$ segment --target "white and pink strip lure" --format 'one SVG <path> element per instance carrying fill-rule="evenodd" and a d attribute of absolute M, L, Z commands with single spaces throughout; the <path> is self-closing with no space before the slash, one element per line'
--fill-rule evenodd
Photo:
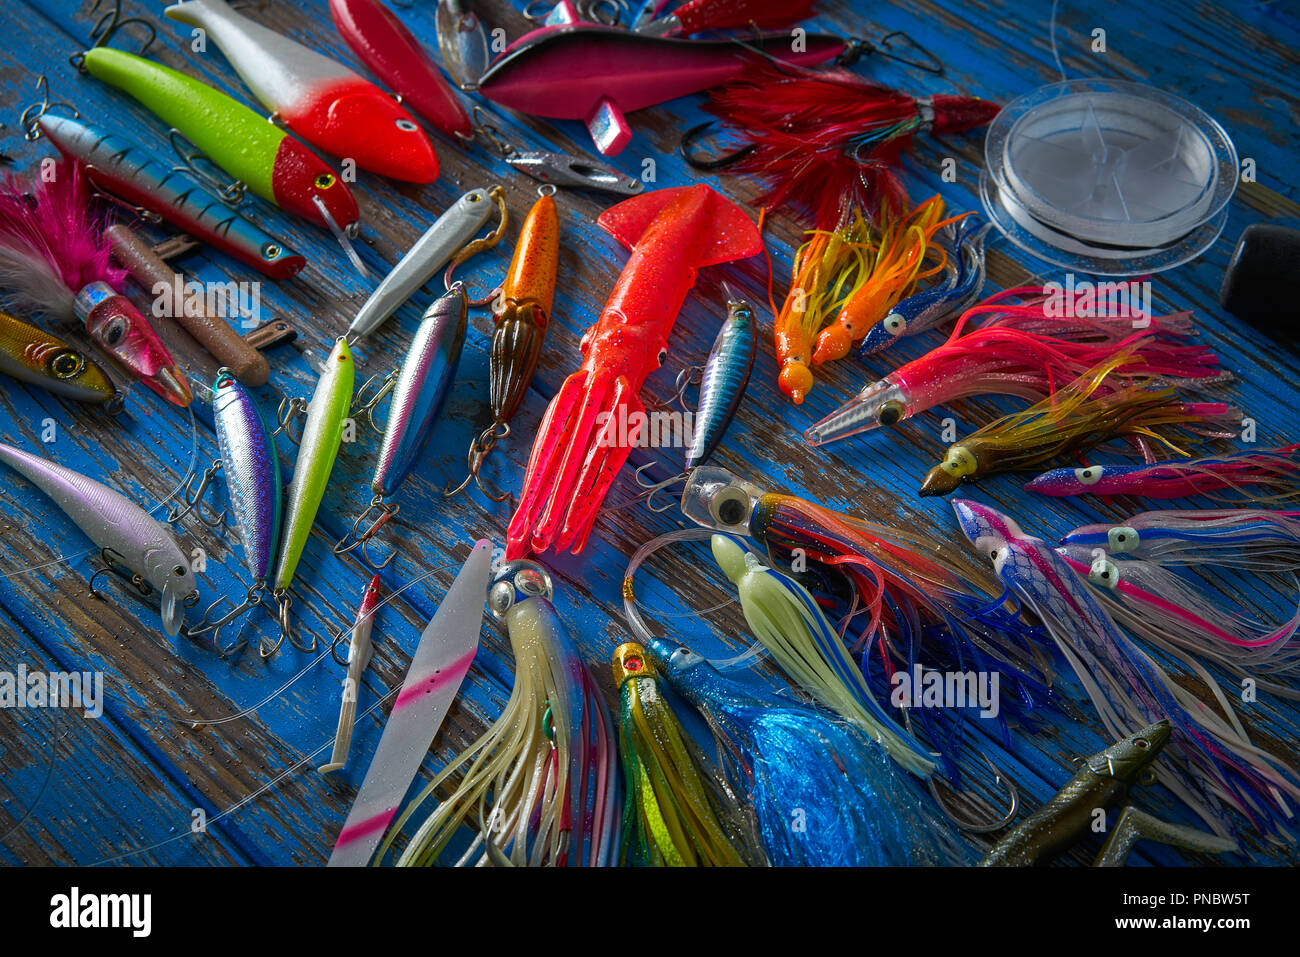
<path fill-rule="evenodd" d="M 491 541 L 479 539 L 422 635 L 364 781 L 328 861 L 328 866 L 366 866 L 401 804 L 477 652 L 487 585 L 490 577 Z"/>

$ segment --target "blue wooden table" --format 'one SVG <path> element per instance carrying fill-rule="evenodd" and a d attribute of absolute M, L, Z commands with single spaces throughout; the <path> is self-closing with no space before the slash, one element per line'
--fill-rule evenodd
<path fill-rule="evenodd" d="M 378 739 L 384 708 L 360 720 L 348 771 L 330 778 L 317 774 L 337 718 L 340 670 L 328 656 L 286 651 L 267 663 L 250 653 L 231 660 L 158 631 L 155 611 L 91 596 L 89 543 L 50 502 L 7 471 L 0 483 L 0 670 L 104 671 L 107 703 L 99 720 L 50 709 L 0 711 L 0 856 L 5 863 L 318 864 L 324 862 Z M 1268 446 L 1296 440 L 1297 360 L 1217 308 L 1217 290 L 1237 235 L 1253 221 L 1296 223 L 1299 14 L 1288 2 L 1114 4 L 1081 0 L 1061 4 L 1056 38 L 1066 73 L 1138 79 L 1193 100 L 1222 122 L 1257 173 L 1235 196 L 1224 235 L 1205 255 L 1155 281 L 1159 306 L 1194 310 L 1203 335 L 1241 377 L 1233 394 Z M 784 489 L 886 522 L 906 522 L 960 543 L 947 501 L 918 499 L 912 490 L 944 446 L 938 422 L 951 414 L 961 433 L 1016 404 L 982 399 L 921 416 L 910 426 L 811 451 L 798 435 L 860 385 L 864 371 L 848 360 L 825 372 L 806 404 L 795 409 L 777 392 L 768 310 L 750 393 L 714 462 L 772 489 Z M 363 175 L 358 187 L 369 281 L 355 275 L 329 236 L 253 199 L 246 211 L 310 259 L 301 278 L 261 286 L 262 320 L 286 319 L 302 332 L 295 344 L 272 351 L 273 380 L 257 394 L 268 414 L 284 396 L 309 396 L 317 364 L 377 280 L 438 214 L 467 189 L 501 183 L 517 223 L 532 202 L 536 183 L 512 171 L 486 143 L 467 148 L 434 134 L 444 172 L 435 184 L 419 188 Z M 487 425 L 487 313 L 477 311 L 453 394 L 424 461 L 399 493 L 398 558 L 382 575 L 391 589 L 428 574 L 380 612 L 360 707 L 369 710 L 400 682 L 414 644 L 475 537 L 502 539 L 510 510 L 474 492 L 446 501 L 441 488 L 461 479 L 470 438 Z M 826 0 L 813 27 L 871 38 L 904 29 L 946 65 L 937 78 L 875 56 L 855 68 L 875 80 L 920 92 L 963 92 L 1004 101 L 1059 77 L 1049 41 L 1050 0 L 878 3 Z M 116 420 L 7 380 L 0 384 L 0 439 L 47 455 L 152 505 L 217 456 L 210 411 L 201 401 L 183 414 L 137 386 Z M 163 151 L 166 130 L 135 102 L 76 72 L 67 57 L 85 48 L 96 14 L 78 0 L 14 0 L 0 8 L 0 117 L 6 124 L 3 150 L 20 169 L 37 164 L 51 149 L 22 140 L 16 119 L 44 73 L 56 99 L 72 102 L 88 119 Z M 517 492 L 538 420 L 561 380 L 576 364 L 578 339 L 597 314 L 627 256 L 593 221 L 609 200 L 593 193 L 561 193 L 563 246 L 553 328 L 528 399 L 484 474 L 494 485 Z M 556 605 L 610 699 L 609 654 L 626 636 L 619 589 L 629 555 L 648 538 L 684 524 L 680 514 L 627 507 L 605 512 L 584 555 L 547 557 L 557 581 Z M 354 558 L 330 553 L 365 503 L 377 438 L 362 431 L 344 447 L 295 584 L 294 615 L 323 648 L 350 622 L 370 573 Z M 667 629 L 710 655 L 748 642 L 734 605 L 701 619 L 682 616 L 688 606 L 713 605 L 724 590 L 699 553 L 683 548 L 654 557 L 638 578 L 640 596 Z M 999 760 L 1032 808 L 1069 778 L 1071 758 L 1100 750 L 1099 723 L 1084 703 L 1078 722 L 1017 735 Z M 504 634 L 485 624 L 481 651 L 424 767 L 433 773 L 498 715 L 512 683 L 512 663 Z M 647 389 L 666 397 L 680 368 L 703 360 L 721 315 L 723 280 L 758 304 L 768 302 L 762 259 L 706 271 L 678 321 L 672 356 Z M 697 96 L 632 115 L 635 139 L 612 163 L 632 177 L 653 166 L 656 188 L 697 181 L 675 154 L 680 132 L 704 119 Z M 907 171 L 914 198 L 941 192 L 953 210 L 976 209 L 983 140 L 980 134 L 922 139 Z M 1026 530 L 1050 538 L 1085 521 L 1131 513 L 1140 503 L 1031 499 L 1013 476 L 982 483 L 976 494 L 1019 518 Z M 157 5 L 128 2 L 125 11 L 154 21 L 160 38 L 150 55 L 246 101 L 248 93 L 218 50 L 190 53 L 188 29 L 161 17 Z M 349 64 L 356 61 L 332 27 L 324 0 L 274 0 L 248 14 Z M 245 592 L 239 545 L 190 519 L 180 529 L 185 546 L 205 553 L 203 600 Z M 507 139 L 523 146 L 590 155 L 587 133 L 577 122 L 554 123 L 491 109 Z M 1300 721 L 1293 705 L 1263 695 L 1240 711 L 1257 743 L 1294 759 Z M 358 350 L 358 382 L 399 362 L 424 303 L 420 295 Z M 992 289 L 1053 278 L 1054 270 L 999 240 L 988 257 Z M 765 227 L 780 296 L 800 234 L 794 221 L 774 215 Z M 221 254 L 199 249 L 176 263 L 200 282 L 257 278 Z M 513 39 L 529 28 L 518 10 L 502 0 L 475 0 L 478 15 Z M 509 256 L 509 241 L 460 271 L 475 287 L 490 288 Z M 404 22 L 436 54 L 433 2 L 396 6 Z M 207 381 L 214 366 L 190 341 L 171 343 L 194 378 Z M 1141 800 L 1153 813 L 1190 822 L 1166 793 L 1153 788 Z M 1295 850 L 1253 846 L 1233 863 L 1295 861 Z M 758 195 L 753 182 L 725 177 L 708 180 L 744 203 Z M 660 460 L 659 475 L 679 467 L 673 450 L 634 453 L 634 464 Z M 1174 863 L 1187 859 L 1163 848 L 1143 849 L 1133 863 Z M 629 467 L 609 497 L 617 505 L 636 494 Z M 253 614 L 244 626 L 251 640 L 275 627 L 270 618 Z M 1081 702 L 1081 691 L 1061 662 L 1063 694 Z M 1252 592 L 1247 599 L 1275 612 L 1281 600 Z M 1106 30 L 1106 53 L 1090 50 L 1095 28 Z M 939 174 L 947 157 L 957 160 L 955 182 Z M 752 680 L 783 686 L 773 673 L 761 670 Z M 294 450 L 280 440 L 286 475 Z"/>

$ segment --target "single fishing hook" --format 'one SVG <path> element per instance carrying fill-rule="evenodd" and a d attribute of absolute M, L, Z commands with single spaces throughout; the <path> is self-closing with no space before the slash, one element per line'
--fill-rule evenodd
<path fill-rule="evenodd" d="M 748 144 L 726 154 L 710 158 L 705 157 L 700 153 L 695 152 L 696 141 L 700 139 L 716 124 L 710 120 L 689 129 L 682 135 L 678 149 L 679 154 L 686 163 L 695 169 L 702 171 L 714 171 L 728 168 L 751 154 L 756 148 L 754 144 Z"/>
<path fill-rule="evenodd" d="M 929 790 L 941 813 L 958 828 L 969 833 L 983 834 L 999 830 L 1007 826 L 1016 816 L 1019 803 L 1019 792 L 1011 779 L 1000 770 L 987 755 L 980 752 L 980 756 L 994 776 L 993 780 L 1004 787 L 1009 806 L 1005 814 L 982 821 L 976 819 L 973 812 L 981 809 L 975 798 L 949 785 L 945 787 L 951 794 L 962 798 L 964 809 L 971 813 L 959 815 L 953 805 L 941 795 L 936 782 L 936 778 L 932 776 L 927 783 Z M 913 733 L 911 717 L 908 711 L 903 710 L 904 724 L 909 734 Z"/>
<path fill-rule="evenodd" d="M 878 42 L 859 37 L 848 37 L 845 52 L 837 58 L 836 64 L 840 66 L 851 66 L 864 56 L 878 55 L 934 75 L 942 75 L 945 69 L 943 63 L 926 47 L 904 30 L 896 30 L 882 36 Z M 902 38 L 898 46 L 911 48 L 919 52 L 921 59 L 917 60 L 893 52 L 895 46 L 894 37 Z"/>

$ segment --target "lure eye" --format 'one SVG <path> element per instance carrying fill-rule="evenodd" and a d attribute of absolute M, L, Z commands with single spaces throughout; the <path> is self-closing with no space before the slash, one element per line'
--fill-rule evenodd
<path fill-rule="evenodd" d="M 882 325 L 886 332 L 894 336 L 902 334 L 906 327 L 906 323 L 902 316 L 895 313 L 891 313 L 883 320 Z"/>
<path fill-rule="evenodd" d="M 749 497 L 744 490 L 736 486 L 728 486 L 716 494 L 710 504 L 710 510 L 717 521 L 726 526 L 734 526 L 741 525 L 746 517 L 749 501 Z"/>
<path fill-rule="evenodd" d="M 1113 528 L 1108 531 L 1108 540 L 1112 551 L 1119 552 L 1131 551 L 1139 545 L 1140 541 L 1138 531 L 1130 527 L 1123 526 Z"/>
<path fill-rule="evenodd" d="M 904 410 L 902 404 L 896 401 L 889 401 L 882 405 L 877 416 L 878 423 L 883 426 L 891 426 L 902 420 Z"/>
<path fill-rule="evenodd" d="M 61 379 L 69 379 L 77 375 L 83 370 L 85 365 L 84 358 L 75 352 L 62 352 L 53 358 L 50 368 L 55 377 Z"/>
<path fill-rule="evenodd" d="M 120 343 L 126 335 L 127 331 L 127 324 L 125 319 L 120 317 L 114 317 L 105 325 L 103 333 L 103 340 L 107 345 L 114 346 Z"/>
<path fill-rule="evenodd" d="M 643 663 L 639 656 L 629 656 L 624 660 L 623 665 L 625 670 L 633 673 L 641 671 L 643 667 Z"/>
<path fill-rule="evenodd" d="M 683 670 L 694 665 L 696 663 L 701 660 L 699 656 L 686 647 L 678 647 L 672 654 L 669 659 L 669 665 L 678 670 Z"/>
<path fill-rule="evenodd" d="M 318 175 L 315 179 L 314 184 L 317 189 L 324 190 L 328 189 L 334 185 L 336 181 L 336 177 L 331 173 L 325 172 Z"/>
<path fill-rule="evenodd" d="M 1133 740 L 1134 746 L 1141 750 L 1148 750 L 1150 747 L 1150 743 L 1147 739 L 1139 737 Z"/>
<path fill-rule="evenodd" d="M 412 121 L 405 119 L 397 119 L 395 122 L 395 126 L 400 130 L 404 132 L 412 132 L 418 129 L 417 125 Z"/>
<path fill-rule="evenodd" d="M 1098 465 L 1074 470 L 1075 477 L 1080 483 L 1086 486 L 1090 486 L 1099 481 L 1102 476 L 1102 468 Z"/>
<path fill-rule="evenodd" d="M 261 252 L 262 257 L 267 260 L 273 260 L 278 258 L 282 255 L 283 249 L 279 244 L 273 243 L 267 243 L 262 247 Z"/>
<path fill-rule="evenodd" d="M 668 354 L 666 349 L 661 349 L 657 356 L 657 365 L 662 367 L 667 358 Z"/>
<path fill-rule="evenodd" d="M 183 565 L 178 564 L 172 570 L 173 574 L 178 577 L 184 577 L 188 569 Z"/>

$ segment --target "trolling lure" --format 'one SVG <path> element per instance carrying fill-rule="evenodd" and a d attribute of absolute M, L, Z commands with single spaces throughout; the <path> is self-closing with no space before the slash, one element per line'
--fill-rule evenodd
<path fill-rule="evenodd" d="M 445 134 L 465 140 L 472 136 L 472 125 L 462 103 L 413 34 L 391 10 L 378 0 L 330 0 L 330 11 L 336 29 L 356 55 L 416 114 Z"/>
<path fill-rule="evenodd" d="M 688 0 L 668 15 L 654 17 L 634 26 L 636 32 L 661 36 L 690 36 L 701 32 L 747 28 L 769 30 L 787 27 L 812 16 L 815 0 L 699 0 Z M 663 7 L 663 3 L 653 5 Z"/>
<path fill-rule="evenodd" d="M 861 670 L 855 666 L 843 641 L 810 594 L 797 581 L 769 567 L 730 538 L 719 534 L 712 537 L 712 550 L 716 563 L 737 589 L 746 622 L 757 639 L 784 673 L 820 704 L 859 726 L 906 770 L 926 778 L 935 770 L 935 762 L 924 746 L 895 722 L 876 701 Z"/>
<path fill-rule="evenodd" d="M 459 784 L 426 817 L 399 858 L 398 866 L 428 866 L 436 863 L 463 824 L 477 832 L 456 863 L 526 866 L 606 866 L 614 863 L 618 852 L 617 749 L 610 717 L 601 694 L 552 605 L 553 587 L 549 574 L 534 561 L 507 561 L 494 573 L 488 592 L 488 608 L 507 628 L 516 666 L 515 682 L 503 713 L 478 740 L 455 758 L 421 792 L 391 828 L 385 846 L 451 776 L 460 772 Z"/>
<path fill-rule="evenodd" d="M 1080 762 L 1078 771 L 1049 801 L 1003 836 L 980 862 L 980 866 L 1031 866 L 1046 863 L 1093 833 L 1098 809 L 1104 812 L 1120 804 L 1121 810 L 1093 866 L 1116 866 L 1122 864 L 1136 841 L 1146 838 L 1191 850 L 1219 853 L 1238 850 L 1237 842 L 1159 820 L 1127 803 L 1129 789 L 1145 775 L 1172 735 L 1168 720 L 1160 720 Z"/>
<path fill-rule="evenodd" d="M 353 395 L 355 367 L 346 339 L 340 336 L 327 358 L 310 401 L 306 405 L 299 452 L 287 494 L 287 502 L 281 530 L 280 546 L 271 581 L 272 597 L 278 607 L 280 636 L 270 647 L 263 643 L 260 650 L 263 658 L 274 655 L 286 637 L 300 650 L 311 651 L 315 648 L 315 635 L 308 646 L 299 645 L 288 616 L 291 600 L 289 591 L 341 446 L 345 420 L 348 415 Z"/>
<path fill-rule="evenodd" d="M 624 114 L 696 93 L 732 79 L 766 57 L 784 64 L 812 65 L 843 55 L 847 44 L 838 37 L 808 33 L 802 45 L 793 45 L 788 34 L 750 37 L 743 44 L 727 40 L 695 40 L 658 37 L 586 22 L 567 22 L 535 29 L 514 42 L 477 80 L 476 91 L 491 101 L 531 115 L 585 122 L 597 149 L 604 155 L 618 154 L 633 136 Z"/>
<path fill-rule="evenodd" d="M 492 543 L 484 538 L 477 541 L 421 636 L 364 779 L 336 841 L 327 866 L 363 867 L 369 862 L 417 774 L 477 653 L 482 625 L 484 595 L 489 582 Z"/>
<path fill-rule="evenodd" d="M 80 320 L 92 340 L 154 392 L 183 409 L 193 400 L 185 376 L 149 322 L 120 291 L 124 272 L 110 264 L 110 250 L 99 223 L 87 211 L 86 189 L 78 166 L 64 162 L 55 166 L 52 177 L 37 176 L 28 183 L 9 176 L 0 189 L 0 287 L 10 301 L 32 311 L 46 314 L 63 321 Z"/>
<path fill-rule="evenodd" d="M 1103 388 L 1106 378 L 1135 357 L 1129 349 L 1096 367 L 1032 407 L 996 420 L 949 447 L 941 463 L 930 470 L 921 484 L 921 496 L 951 493 L 961 482 L 974 481 L 1001 472 L 1030 469 L 1058 457 L 1087 450 L 1119 435 L 1153 440 L 1180 454 L 1186 454 L 1179 443 L 1194 440 L 1196 433 L 1226 437 L 1234 433 L 1241 417 L 1241 411 L 1224 403 L 1182 402 L 1173 388 L 1151 388 L 1153 380 L 1133 380 L 1110 392 Z M 1183 429 L 1190 437 L 1180 441 L 1172 428 Z"/>
<path fill-rule="evenodd" d="M 178 635 L 185 621 L 184 606 L 193 605 L 200 597 L 187 553 L 179 546 L 170 530 L 126 496 L 80 473 L 11 446 L 0 444 L 0 460 L 31 482 L 54 502 L 99 549 L 107 570 L 128 579 L 138 595 L 158 602 L 163 630 L 169 636 Z"/>
<path fill-rule="evenodd" d="M 198 240 L 217 249 L 275 279 L 289 278 L 300 273 L 307 260 L 251 221 L 226 207 L 224 201 L 179 169 L 167 167 L 135 143 L 75 119 L 45 113 L 36 121 L 40 130 L 64 157 L 82 164 L 88 184 L 133 207 L 153 213 Z"/>
<path fill-rule="evenodd" d="M 885 204 L 897 211 L 910 206 L 896 175 L 900 157 L 918 131 L 941 135 L 962 132 L 988 123 L 999 112 L 999 105 L 979 98 L 940 94 L 916 97 L 881 86 L 842 69 L 815 71 L 787 63 L 757 61 L 740 77 L 712 91 L 707 109 L 728 124 L 740 139 L 741 147 L 720 162 L 735 171 L 755 175 L 769 187 L 760 202 L 769 207 L 792 205 L 811 214 L 817 229 L 831 229 L 841 220 L 844 205 L 870 218 Z"/>
<path fill-rule="evenodd" d="M 396 514 L 398 507 L 386 501 L 394 495 L 423 453 L 455 378 L 468 328 L 468 304 L 463 284 L 457 281 L 446 294 L 435 300 L 424 314 L 400 368 L 388 377 L 385 384 L 366 406 L 370 411 L 391 388 L 392 400 L 383 433 L 383 440 L 370 484 L 373 496 L 366 510 L 356 518 L 348 535 L 334 546 L 334 553 L 341 554 L 361 545 L 369 561 L 368 542 Z M 385 567 L 396 556 L 394 552 L 377 568 Z M 371 522 L 366 532 L 359 531 L 362 523 Z"/>
<path fill-rule="evenodd" d="M 248 610 L 263 604 L 280 534 L 282 486 L 277 450 L 254 398 L 226 367 L 218 370 L 211 387 L 213 420 L 221 455 L 204 473 L 197 488 L 187 488 L 185 508 L 174 511 L 167 517 L 173 522 L 193 510 L 208 524 L 219 527 L 225 514 L 212 521 L 205 518 L 199 504 L 206 489 L 218 473 L 223 475 L 244 554 L 244 562 L 251 580 L 243 601 L 236 606 L 224 595 L 208 608 L 201 622 L 189 631 L 190 638 L 210 633 L 213 645 L 222 656 L 230 654 L 247 643 L 241 640 L 231 647 L 220 646 L 220 631 Z M 229 611 L 217 617 L 217 608 L 228 607 Z"/>
<path fill-rule="evenodd" d="M 701 712 L 715 736 L 726 779 L 750 801 L 767 858 L 774 866 L 851 866 L 936 865 L 962 863 L 965 854 L 946 823 L 927 811 L 911 783 L 883 751 L 856 726 L 789 699 L 751 690 L 724 676 L 694 652 L 671 641 L 649 637 L 645 650 L 674 689 Z M 797 819 L 807 826 L 791 826 Z"/>
<path fill-rule="evenodd" d="M 1037 401 L 1130 346 L 1134 357 L 1101 384 L 1101 394 L 1118 389 L 1134 379 L 1157 376 L 1172 380 L 1208 380 L 1226 377 L 1212 349 L 1180 342 L 1194 331 L 1185 314 L 1149 318 L 1135 328 L 1134 318 L 1119 315 L 1064 320 L 1051 316 L 1049 301 L 1037 290 L 1020 289 L 999 293 L 963 314 L 945 343 L 863 388 L 856 396 L 803 432 L 808 445 L 820 446 L 882 426 L 892 426 L 925 410 L 977 394 L 1002 394 Z M 978 328 L 968 322 L 972 316 L 988 312 L 996 315 Z M 1026 302 L 1010 305 L 1008 298 L 1034 292 Z"/>
<path fill-rule="evenodd" d="M 958 226 L 954 240 L 949 280 L 908 296 L 900 301 L 878 322 L 871 326 L 857 344 L 855 355 L 861 358 L 884 351 L 904 338 L 914 336 L 938 326 L 949 316 L 962 313 L 978 303 L 986 277 L 984 244 L 986 235 L 993 226 L 976 214 L 969 214 Z"/>
<path fill-rule="evenodd" d="M 347 335 L 354 340 L 371 334 L 422 286 L 450 261 L 456 265 L 481 250 L 495 246 L 508 227 L 508 213 L 504 201 L 504 191 L 498 184 L 486 189 L 474 189 L 462 195 L 432 224 L 373 291 L 349 325 Z M 500 217 L 498 227 L 488 237 L 471 241 L 471 237 L 487 222 L 495 205 Z"/>
<path fill-rule="evenodd" d="M 357 703 L 361 678 L 372 656 L 372 645 L 371 636 L 379 595 L 380 577 L 377 573 L 365 588 L 349 638 L 345 677 L 343 681 L 339 719 L 334 744 L 329 762 L 318 767 L 318 772 L 323 774 L 342 769 L 346 764 L 354 729 Z"/>
<path fill-rule="evenodd" d="M 433 182 L 439 174 L 438 161 L 431 142 L 409 113 L 393 98 L 346 66 L 255 22 L 229 7 L 224 0 L 185 0 L 164 9 L 166 17 L 206 31 L 257 99 L 291 130 L 324 152 L 354 160 L 358 167 L 390 178 L 423 184 Z"/>
<path fill-rule="evenodd" d="M 532 450 L 520 502 L 507 531 L 507 554 L 512 557 L 553 548 L 581 552 L 594 525 L 596 514 L 634 442 L 645 410 L 638 393 L 649 374 L 664 362 L 671 329 L 700 268 L 754 255 L 762 249 L 761 236 L 740 208 L 704 184 L 690 187 L 663 189 L 626 200 L 601 214 L 598 223 L 632 252 L 596 324 L 587 330 L 581 343 L 582 361 L 579 370 L 568 377 L 547 409 Z"/>
<path fill-rule="evenodd" d="M 1084 525 L 1065 535 L 1060 542 L 1068 548 L 1104 548 L 1114 553 L 1173 566 L 1209 564 L 1263 571 L 1289 571 L 1300 567 L 1300 512 L 1247 509 L 1220 510 L 1158 510 L 1137 514 L 1122 523 Z"/>
<path fill-rule="evenodd" d="M 123 404 L 122 397 L 104 371 L 89 358 L 70 344 L 4 312 L 0 312 L 0 371 L 14 378 L 37 386 L 57 395 L 79 401 L 102 406 L 108 413 L 120 410 Z"/>
<path fill-rule="evenodd" d="M 1259 504 L 1290 501 L 1300 498 L 1300 443 L 1269 450 L 1245 450 L 1227 455 L 1192 460 L 1132 465 L 1099 465 L 1055 469 L 1044 473 L 1025 485 L 1025 490 L 1051 496 L 1098 495 L 1134 495 L 1147 498 L 1168 499 L 1203 495 L 1223 501 L 1247 501 Z M 1222 496 L 1213 494 L 1220 491 L 1232 493 Z"/>
<path fill-rule="evenodd" d="M 743 866 L 765 863 L 764 854 L 736 794 L 700 752 L 660 692 L 657 669 L 641 645 L 631 641 L 616 648 L 611 663 L 620 701 L 619 748 L 625 788 L 620 862 L 646 866 Z"/>
<path fill-rule="evenodd" d="M 498 442 L 510 435 L 510 420 L 523 402 L 540 359 L 552 311 L 559 256 L 559 219 L 552 189 L 543 188 L 523 224 L 500 293 L 494 298 L 489 367 L 489 400 L 493 422 L 472 441 L 468 454 L 468 476 L 458 487 L 444 489 L 445 495 L 459 494 L 473 479 L 490 499 L 503 502 L 508 495 L 487 490 L 479 476 L 484 460 Z"/>
<path fill-rule="evenodd" d="M 287 211 L 331 230 L 344 248 L 355 258 L 347 238 L 355 236 L 359 228 L 359 210 L 348 185 L 320 158 L 275 125 L 217 89 L 153 61 L 119 50 L 101 46 L 84 51 L 79 66 L 96 78 L 127 93 L 193 144 L 196 150 L 234 177 L 235 182 L 222 188 L 223 194 L 237 200 L 245 189 Z"/>
<path fill-rule="evenodd" d="M 1300 797 L 1299 772 L 1251 743 L 1224 697 L 1216 694 L 1213 703 L 1203 700 L 1173 679 L 1117 626 L 1072 570 L 1045 541 L 1026 535 L 1012 519 L 985 505 L 960 498 L 952 503 L 959 523 L 976 552 L 990 558 L 996 574 L 1035 613 L 1072 666 L 1109 734 L 1117 740 L 1166 717 L 1173 735 L 1166 753 L 1173 761 L 1156 769 L 1157 776 L 1221 837 L 1231 837 L 1231 828 L 1219 802 L 1224 799 L 1256 825 L 1280 826 L 1281 819 L 1291 815 L 1285 796 Z"/>

